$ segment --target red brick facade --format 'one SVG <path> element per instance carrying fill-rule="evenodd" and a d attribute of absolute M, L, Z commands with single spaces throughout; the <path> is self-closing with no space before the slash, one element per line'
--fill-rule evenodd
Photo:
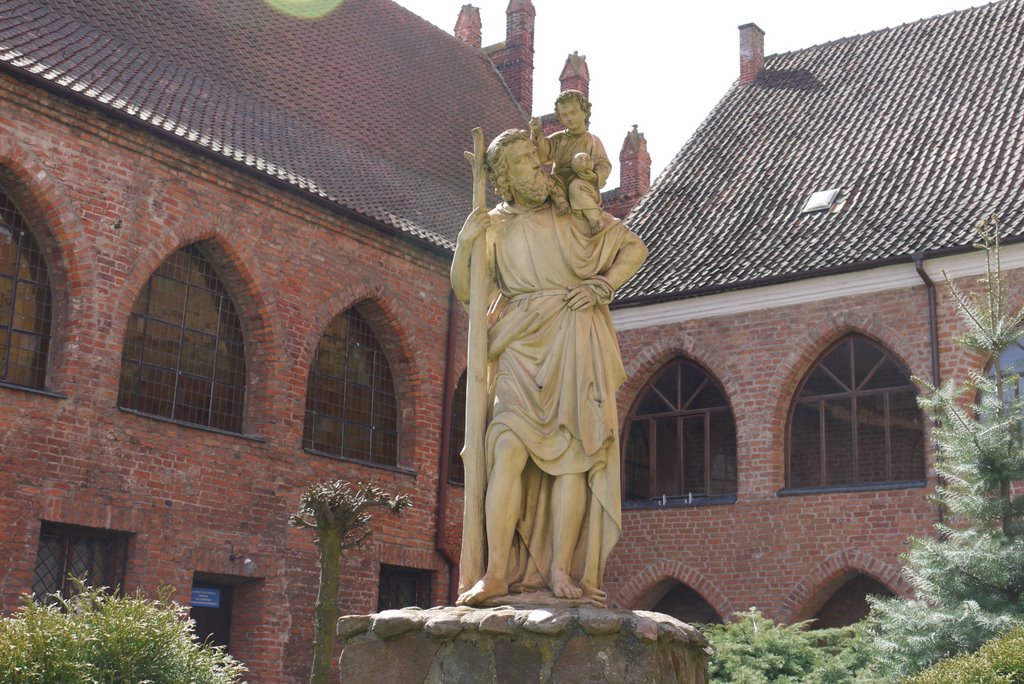
<path fill-rule="evenodd" d="M 619 395 L 620 420 L 625 421 L 644 384 L 668 361 L 680 355 L 697 361 L 719 380 L 730 399 L 737 426 L 739 487 L 735 503 L 624 510 L 622 540 L 610 559 L 606 579 L 612 600 L 620 607 L 650 608 L 678 582 L 695 590 L 723 618 L 754 605 L 772 618 L 788 622 L 811 618 L 848 578 L 860 574 L 872 578 L 897 594 L 905 595 L 910 588 L 900 576 L 900 555 L 907 550 L 907 537 L 931 535 L 939 510 L 925 498 L 934 488 L 931 449 L 927 448 L 927 486 L 779 495 L 785 484 L 786 426 L 790 404 L 801 380 L 827 346 L 848 333 L 860 333 L 880 343 L 918 377 L 932 378 L 927 295 L 924 285 L 867 293 L 618 332 L 629 379 Z M 942 283 L 937 286 L 941 376 L 962 378 L 977 361 L 950 342 L 963 328 Z M 975 279 L 965 277 L 960 284 L 968 285 Z M 1018 270 L 1012 280 L 1024 280 Z"/>
<path fill-rule="evenodd" d="M 412 495 L 414 506 L 399 522 L 380 514 L 372 546 L 343 560 L 342 611 L 365 612 L 376 609 L 378 567 L 381 563 L 435 571 L 434 602 L 446 601 L 447 571 L 434 546 L 437 480 L 448 315 L 448 254 L 411 247 L 411 242 L 344 219 L 305 200 L 32 87 L 7 76 L 0 78 L 0 164 L 4 189 L 15 199 L 46 255 L 54 301 L 52 354 L 45 393 L 0 386 L 0 467 L 5 485 L 0 502 L 0 610 L 12 611 L 31 587 L 41 524 L 45 521 L 130 533 L 125 588 L 153 593 L 164 583 L 174 588 L 176 599 L 187 604 L 194 572 L 235 581 L 231 651 L 251 668 L 250 682 L 298 681 L 307 675 L 318 570 L 312 534 L 287 526 L 304 486 L 320 478 L 363 480 Z M 175 250 L 200 241 L 230 293 L 244 328 L 249 383 L 243 435 L 224 434 L 120 411 L 117 404 L 120 361 L 129 310 L 156 267 Z M 301 446 L 308 369 L 321 334 L 333 317 L 354 305 L 369 320 L 388 357 L 400 404 L 399 468 L 378 468 L 308 453 Z M 248 573 L 232 553 L 252 558 L 256 568 Z"/>
<path fill-rule="evenodd" d="M 311 534 L 286 525 L 304 486 L 320 477 L 365 480 L 412 495 L 414 506 L 400 522 L 379 514 L 373 544 L 343 560 L 342 611 L 356 613 L 375 610 L 380 564 L 433 571 L 433 602 L 450 601 L 447 557 L 458 558 L 462 490 L 448 488 L 442 531 L 438 535 L 438 469 L 448 387 L 464 368 L 464 318 L 449 300 L 448 253 L 352 220 L 292 193 L 5 75 L 0 78 L 0 185 L 18 204 L 46 255 L 54 297 L 53 338 L 46 393 L 0 386 L 0 555 L 0 610 L 11 611 L 30 588 L 40 528 L 47 521 L 129 533 L 125 589 L 151 592 L 168 583 L 186 603 L 195 572 L 235 583 L 231 652 L 251 668 L 250 682 L 300 681 L 307 675 L 318 564 Z M 789 621 L 810 617 L 853 572 L 868 575 L 896 593 L 907 593 L 898 568 L 908 535 L 929 535 L 938 510 L 924 499 L 935 479 L 929 470 L 928 487 L 783 495 L 787 411 L 801 378 L 830 343 L 854 331 L 880 342 L 917 376 L 931 376 L 926 290 L 919 286 L 622 331 L 619 338 L 629 379 L 618 398 L 622 421 L 651 375 L 679 354 L 701 363 L 725 388 L 737 421 L 739 486 L 735 504 L 625 510 L 622 540 L 609 561 L 606 581 L 613 606 L 648 609 L 677 582 L 696 591 L 722 617 L 755 604 L 773 618 Z M 244 329 L 249 383 L 243 435 L 222 434 L 118 410 L 120 361 L 129 311 L 153 271 L 176 249 L 200 241 L 231 293 Z M 389 359 L 399 402 L 399 468 L 380 468 L 305 452 L 301 442 L 308 373 L 321 334 L 334 317 L 354 305 L 369 320 Z M 960 326 L 940 287 L 939 325 L 943 376 L 963 375 L 972 361 L 950 343 Z M 449 318 L 457 316 L 455 352 L 447 356 Z M 251 557 L 256 567 L 248 572 L 232 554 Z"/>

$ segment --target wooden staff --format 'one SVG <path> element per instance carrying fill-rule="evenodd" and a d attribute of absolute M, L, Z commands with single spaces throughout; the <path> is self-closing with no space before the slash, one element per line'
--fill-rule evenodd
<path fill-rule="evenodd" d="M 485 466 L 484 439 L 488 411 L 487 400 L 487 368 L 488 364 L 487 327 L 488 294 L 486 259 L 486 230 L 475 239 L 471 254 L 467 376 L 465 444 L 461 454 L 464 465 L 464 514 L 459 589 L 461 594 L 483 577 L 486 567 L 486 534 L 484 504 L 487 474 Z M 465 156 L 472 166 L 473 178 L 473 210 L 486 209 L 486 188 L 485 149 L 482 129 L 478 127 L 472 130 L 473 152 L 464 152 Z"/>

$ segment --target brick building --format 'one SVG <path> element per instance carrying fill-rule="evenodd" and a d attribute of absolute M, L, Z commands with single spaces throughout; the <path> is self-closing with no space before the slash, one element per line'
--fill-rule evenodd
<path fill-rule="evenodd" d="M 614 315 L 629 379 L 622 392 L 624 512 L 623 539 L 609 563 L 610 592 L 620 606 L 653 608 L 695 620 L 717 620 L 753 605 L 783 622 L 818 617 L 824 625 L 850 622 L 863 614 L 867 593 L 907 593 L 898 561 L 909 535 L 929 535 L 940 513 L 926 498 L 935 482 L 926 418 L 916 409 L 912 375 L 930 380 L 961 378 L 978 363 L 952 342 L 963 329 L 943 283 L 943 270 L 969 290 L 984 271 L 984 260 L 971 250 L 974 224 L 994 211 L 1003 221 L 1013 305 L 1024 304 L 1024 196 L 1021 192 L 1024 130 L 1022 90 L 1024 2 L 1010 0 L 764 58 L 764 33 L 753 23 L 740 27 L 741 76 L 631 213 L 629 222 L 651 248 L 649 261 L 619 295 Z"/>
<path fill-rule="evenodd" d="M 58 589 L 66 570 L 147 592 L 168 583 L 201 623 L 251 668 L 252 681 L 296 681 L 306 676 L 317 568 L 311 536 L 286 524 L 306 483 L 323 477 L 366 480 L 413 495 L 415 507 L 398 522 L 381 515 L 373 546 L 344 560 L 343 611 L 362 612 L 393 604 L 449 601 L 459 540 L 461 488 L 449 485 L 450 454 L 458 440 L 457 378 L 463 370 L 464 318 L 449 296 L 447 273 L 454 237 L 472 200 L 464 150 L 473 125 L 490 133 L 525 123 L 532 108 L 532 3 L 510 1 L 506 41 L 481 48 L 478 13 L 464 7 L 453 38 L 386 0 L 350 0 L 315 21 L 285 15 L 271 3 L 88 2 L 84 0 L 5 0 L 0 5 L 0 470 L 0 611 L 14 611 L 23 592 Z M 797 463 L 818 465 L 819 483 L 787 468 L 786 433 L 793 400 L 824 421 L 821 396 L 804 393 L 819 358 L 835 349 L 868 353 L 881 368 L 931 377 L 932 348 L 944 376 L 962 373 L 969 363 L 949 342 L 958 326 L 941 288 L 930 319 L 928 282 L 912 266 L 918 253 L 926 276 L 947 265 L 968 279 L 978 263 L 964 252 L 974 220 L 995 209 L 1015 231 L 1018 227 L 1021 4 L 998 4 L 759 61 L 755 49 L 745 74 L 632 215 L 653 256 L 616 311 L 630 381 L 621 394 L 628 508 L 607 577 L 613 603 L 711 620 L 755 603 L 783 620 L 809 616 L 882 587 L 901 593 L 897 558 L 907 534 L 928 534 L 937 511 L 922 500 L 931 482 L 924 421 L 911 411 L 899 414 L 912 430 L 888 428 L 883 481 L 846 482 L 843 467 L 801 451 Z M 642 195 L 650 170 L 643 134 L 631 131 L 623 144 L 623 196 Z M 825 211 L 799 213 L 810 191 L 838 189 Z M 882 386 L 882 406 L 906 408 L 907 388 Z M 571 54 L 561 78 L 586 83 L 586 62 Z M 673 385 L 666 410 L 651 409 L 649 389 Z M 699 468 L 689 461 L 692 438 L 708 443 Z"/>
<path fill-rule="evenodd" d="M 399 522 L 381 515 L 372 546 L 344 560 L 343 611 L 364 612 L 394 605 L 447 603 L 458 551 L 459 490 L 447 495 L 452 379 L 462 367 L 465 320 L 449 295 L 448 272 L 454 238 L 471 204 L 471 178 L 462 154 L 476 125 L 490 133 L 525 125 L 532 107 L 534 8 L 528 0 L 509 2 L 506 41 L 481 49 L 478 13 L 465 7 L 452 37 L 387 0 L 322 3 L 320 17 L 290 16 L 285 3 L 90 2 L 83 0 L 8 0 L 0 4 L 0 555 L 0 611 L 13 611 L 23 593 L 60 590 L 69 571 L 97 583 L 153 592 L 166 583 L 207 633 L 250 667 L 251 681 L 297 681 L 307 677 L 318 566 L 311 534 L 287 526 L 304 486 L 323 477 L 368 481 L 412 495 L 414 506 Z"/>

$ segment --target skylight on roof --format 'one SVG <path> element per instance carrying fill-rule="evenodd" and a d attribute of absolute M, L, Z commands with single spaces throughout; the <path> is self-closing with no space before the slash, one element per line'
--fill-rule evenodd
<path fill-rule="evenodd" d="M 827 190 L 814 192 L 809 198 L 803 208 L 801 213 L 807 213 L 821 211 L 830 209 L 835 201 L 840 191 L 840 187 Z"/>

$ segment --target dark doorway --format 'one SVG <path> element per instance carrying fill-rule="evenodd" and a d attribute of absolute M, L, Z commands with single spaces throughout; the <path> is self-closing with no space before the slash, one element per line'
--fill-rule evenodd
<path fill-rule="evenodd" d="M 231 585 L 194 581 L 192 588 L 190 617 L 195 621 L 195 633 L 199 640 L 228 648 L 230 639 L 233 590 Z"/>
<path fill-rule="evenodd" d="M 893 592 L 884 585 L 864 574 L 856 574 L 838 588 L 835 592 L 822 606 L 814 616 L 815 622 L 811 623 L 811 628 L 820 628 L 841 627 L 851 625 L 865 618 L 869 611 L 867 596 L 876 595 L 888 597 L 893 596 Z"/>
<path fill-rule="evenodd" d="M 664 595 L 651 610 L 669 615 L 687 623 L 708 624 L 722 624 L 722 619 L 711 605 L 705 601 L 702 596 L 685 584 L 677 584 L 664 594 Z"/>

